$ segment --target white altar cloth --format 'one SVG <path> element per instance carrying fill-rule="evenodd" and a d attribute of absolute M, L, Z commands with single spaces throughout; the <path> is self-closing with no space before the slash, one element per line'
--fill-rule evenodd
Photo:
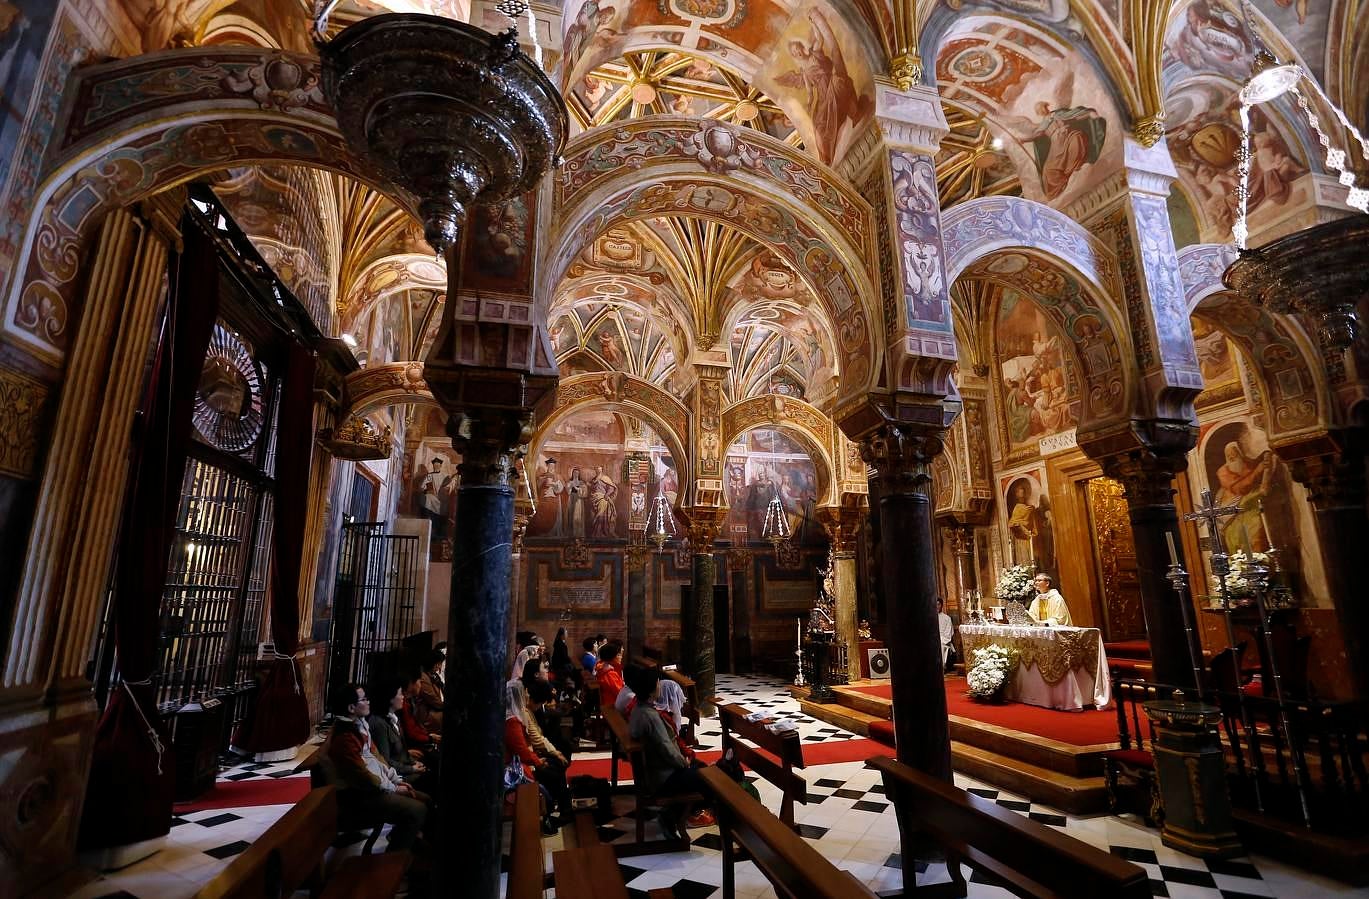
<path fill-rule="evenodd" d="M 1109 671 L 1100 631 L 1095 628 L 989 625 L 962 625 L 960 631 L 967 670 L 974 662 L 974 650 L 991 643 L 1001 644 L 1017 651 L 1019 655 L 1019 665 L 1005 688 L 1004 695 L 1006 699 L 1053 709 L 1078 710 L 1091 705 L 1103 710 L 1110 704 L 1111 694 Z"/>

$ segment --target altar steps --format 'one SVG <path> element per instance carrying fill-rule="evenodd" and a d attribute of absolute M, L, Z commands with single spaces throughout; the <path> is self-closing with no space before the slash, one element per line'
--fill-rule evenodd
<path fill-rule="evenodd" d="M 949 717 L 952 759 L 955 769 L 984 782 L 1078 816 L 1106 812 L 1107 798 L 1102 772 L 1102 753 L 1116 744 L 1081 747 L 953 715 Z M 872 736 L 870 726 L 890 721 L 892 701 L 838 686 L 833 703 L 813 703 L 808 697 L 808 688 L 790 688 L 804 714 L 861 735 L 881 739 L 878 726 Z"/>

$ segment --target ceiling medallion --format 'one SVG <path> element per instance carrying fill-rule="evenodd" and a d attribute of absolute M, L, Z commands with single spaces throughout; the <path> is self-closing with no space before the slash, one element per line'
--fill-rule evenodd
<path fill-rule="evenodd" d="M 562 97 L 545 73 L 520 50 L 514 28 L 497 35 L 452 19 L 416 14 L 388 14 L 368 18 L 350 26 L 321 47 L 325 90 L 335 106 L 340 129 L 352 151 L 370 162 L 384 179 L 418 197 L 426 240 L 441 253 L 456 244 L 462 223 L 472 203 L 492 204 L 532 189 L 556 159 L 567 138 L 568 116 Z"/>

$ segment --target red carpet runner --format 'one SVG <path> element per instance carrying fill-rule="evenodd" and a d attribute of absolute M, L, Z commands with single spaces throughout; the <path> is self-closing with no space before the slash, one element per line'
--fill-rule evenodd
<path fill-rule="evenodd" d="M 1115 710 L 1057 711 L 1019 703 L 1008 703 L 997 705 L 980 703 L 967 698 L 964 678 L 950 677 L 945 680 L 948 711 L 951 715 L 1079 746 L 1117 742 L 1118 728 Z M 891 697 L 891 688 L 886 685 L 853 688 L 859 692 L 887 699 Z"/>
<path fill-rule="evenodd" d="M 876 741 L 860 738 L 841 741 L 825 741 L 821 743 L 807 743 L 803 745 L 803 757 L 807 766 L 822 765 L 864 760 L 874 756 L 888 754 L 888 748 Z M 568 778 L 586 774 L 608 780 L 610 773 L 610 758 L 573 760 L 567 774 Z M 721 758 L 721 750 L 698 752 L 699 760 L 712 763 Z M 619 762 L 619 780 L 631 780 L 631 766 L 625 759 Z"/>
<path fill-rule="evenodd" d="M 260 777 L 237 781 L 218 780 L 211 789 L 197 798 L 185 803 L 178 803 L 173 807 L 176 815 L 214 809 L 295 804 L 310 791 L 310 778 L 307 774 L 282 778 Z"/>

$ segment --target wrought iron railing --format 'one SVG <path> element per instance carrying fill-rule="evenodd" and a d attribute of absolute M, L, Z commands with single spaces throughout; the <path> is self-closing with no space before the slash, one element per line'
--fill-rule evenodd
<path fill-rule="evenodd" d="M 348 682 L 370 683 L 378 672 L 376 666 L 384 656 L 400 651 L 403 639 L 416 633 L 421 621 L 417 590 L 417 575 L 420 562 L 417 536 L 386 534 L 384 522 L 358 522 L 343 525 L 336 582 L 328 680 L 329 710 Z"/>

